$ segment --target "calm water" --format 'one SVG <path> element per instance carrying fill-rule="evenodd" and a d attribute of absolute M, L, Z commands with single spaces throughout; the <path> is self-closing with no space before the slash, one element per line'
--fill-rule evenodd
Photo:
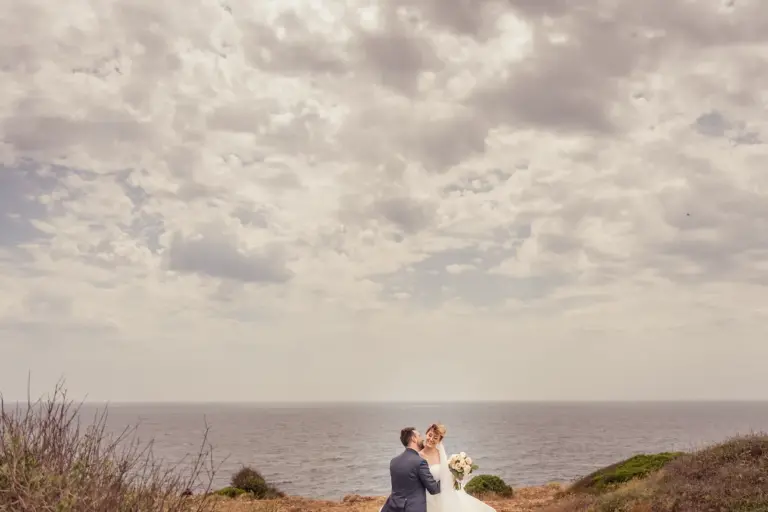
<path fill-rule="evenodd" d="M 442 422 L 448 427 L 447 452 L 467 451 L 481 467 L 478 473 L 498 474 L 514 486 L 541 484 L 550 481 L 567 481 L 637 452 L 690 449 L 737 434 L 768 430 L 768 403 L 708 403 L 564 404 L 478 403 L 474 404 L 407 405 L 339 405 L 277 406 L 205 404 L 185 405 L 110 405 L 108 422 L 111 430 L 138 424 L 141 439 L 155 438 L 155 452 L 163 458 L 177 461 L 198 448 L 205 422 L 211 427 L 210 438 L 218 460 L 228 457 L 218 475 L 216 486 L 225 486 L 231 473 L 242 464 L 253 465 L 288 494 L 337 499 L 346 494 L 383 495 L 389 492 L 388 460 L 401 451 L 398 439 L 400 427 L 415 426 L 423 431 L 431 422 Z"/>

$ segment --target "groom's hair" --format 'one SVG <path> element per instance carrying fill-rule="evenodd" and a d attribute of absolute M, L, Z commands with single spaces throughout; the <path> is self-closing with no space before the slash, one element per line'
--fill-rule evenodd
<path fill-rule="evenodd" d="M 416 428 L 412 427 L 406 427 L 401 430 L 400 437 L 401 442 L 406 448 L 411 441 Z"/>

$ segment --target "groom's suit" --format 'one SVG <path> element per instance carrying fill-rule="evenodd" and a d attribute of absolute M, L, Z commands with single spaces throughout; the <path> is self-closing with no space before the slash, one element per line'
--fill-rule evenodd
<path fill-rule="evenodd" d="M 390 464 L 392 491 L 380 512 L 426 512 L 426 491 L 433 495 L 440 493 L 440 483 L 435 480 L 430 472 L 428 463 L 413 449 L 407 448 L 403 453 L 393 458 Z"/>

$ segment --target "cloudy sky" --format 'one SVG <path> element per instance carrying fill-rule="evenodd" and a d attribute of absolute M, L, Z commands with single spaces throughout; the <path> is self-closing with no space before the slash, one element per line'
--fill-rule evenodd
<path fill-rule="evenodd" d="M 385 400 L 768 399 L 768 114 L 768 11 L 758 0 L 595 0 L 578 7 L 566 0 L 261 0 L 71 0 L 65 8 L 46 0 L 0 2 L 0 389 L 8 399 L 26 396 L 28 374 L 37 395 L 64 377 L 73 396 L 97 400 Z"/>

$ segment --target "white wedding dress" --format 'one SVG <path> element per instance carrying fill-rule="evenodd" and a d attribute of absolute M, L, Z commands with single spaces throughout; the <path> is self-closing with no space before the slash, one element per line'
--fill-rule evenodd
<path fill-rule="evenodd" d="M 440 456 L 440 463 L 430 465 L 430 471 L 435 480 L 441 481 L 441 493 L 434 495 L 426 493 L 427 503 L 427 512 L 496 512 L 494 509 L 481 501 L 466 493 L 463 489 L 458 491 L 454 489 L 454 478 L 448 466 L 448 459 L 442 443 L 439 443 L 438 448 Z"/>

